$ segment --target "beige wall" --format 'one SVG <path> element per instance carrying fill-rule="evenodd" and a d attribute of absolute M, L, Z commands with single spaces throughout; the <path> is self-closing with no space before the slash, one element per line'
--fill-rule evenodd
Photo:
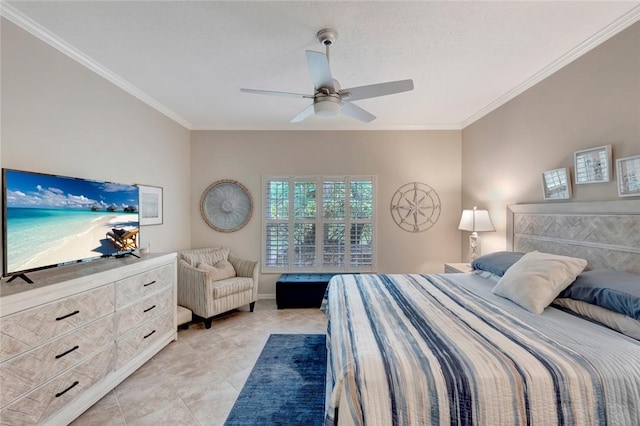
<path fill-rule="evenodd" d="M 469 209 L 474 205 L 489 209 L 498 233 L 482 233 L 483 252 L 503 250 L 505 246 L 506 206 L 514 203 L 543 202 L 541 178 L 541 171 L 570 166 L 573 180 L 573 157 L 574 151 L 607 144 L 613 145 L 613 159 L 640 154 L 640 22 L 629 28 L 488 115 L 463 130 L 462 185 L 462 206 Z M 573 186 L 573 201 L 613 200 L 618 198 L 615 182 Z M 467 258 L 468 233 L 462 233 L 462 257 Z"/>
<path fill-rule="evenodd" d="M 152 251 L 172 251 L 190 247 L 189 187 L 190 136 L 189 131 L 13 24 L 3 18 L 1 31 L 2 51 L 2 88 L 1 135 L 2 167 L 125 183 L 139 183 L 164 187 L 164 225 L 142 227 L 140 233 L 142 244 L 150 241 Z"/>
<path fill-rule="evenodd" d="M 315 175 L 373 174 L 377 176 L 377 192 L 378 272 L 386 273 L 407 272 L 442 272 L 444 262 L 459 260 L 460 244 L 457 228 L 460 212 L 460 131 L 358 132 L 231 132 L 198 131 L 192 132 L 191 171 L 191 236 L 193 248 L 223 244 L 239 255 L 260 260 L 262 199 L 261 180 L 263 175 Z M 200 215 L 199 205 L 202 192 L 217 179 L 234 179 L 248 187 L 254 199 L 254 216 L 244 228 L 234 233 L 220 233 L 208 227 Z M 396 226 L 391 217 L 389 204 L 394 192 L 403 184 L 416 181 L 424 182 L 436 190 L 442 202 L 442 214 L 434 227 L 422 233 L 409 233 Z M 262 274 L 259 292 L 262 296 L 275 294 L 276 274 Z"/>

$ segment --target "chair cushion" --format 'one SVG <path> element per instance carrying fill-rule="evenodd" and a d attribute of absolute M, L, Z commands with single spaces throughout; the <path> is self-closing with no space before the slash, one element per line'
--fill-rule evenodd
<path fill-rule="evenodd" d="M 234 277 L 236 276 L 236 272 L 232 264 L 227 260 L 223 259 L 212 265 L 206 264 L 208 263 L 199 262 L 196 267 L 199 269 L 209 273 L 212 280 L 217 281 L 225 279 Z"/>
<path fill-rule="evenodd" d="M 251 278 L 239 277 L 235 277 L 213 282 L 212 284 L 213 298 L 219 298 L 239 293 L 245 291 L 251 290 L 253 285 L 253 281 Z"/>
<path fill-rule="evenodd" d="M 227 260 L 229 253 L 229 249 L 225 248 L 217 248 L 209 251 L 201 252 L 182 252 L 181 255 L 190 265 L 196 267 L 199 263 L 203 263 L 212 266 L 222 260 Z"/>

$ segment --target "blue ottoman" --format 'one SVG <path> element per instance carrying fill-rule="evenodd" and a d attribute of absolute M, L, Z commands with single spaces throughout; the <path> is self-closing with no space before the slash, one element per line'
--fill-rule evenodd
<path fill-rule="evenodd" d="M 282 274 L 276 283 L 276 300 L 278 309 L 293 308 L 320 308 L 329 280 L 336 274 L 322 274 L 318 273 L 304 274 Z"/>

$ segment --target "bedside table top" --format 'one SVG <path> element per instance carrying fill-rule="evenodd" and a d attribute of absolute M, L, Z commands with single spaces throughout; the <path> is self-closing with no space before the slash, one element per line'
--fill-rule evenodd
<path fill-rule="evenodd" d="M 446 263 L 445 266 L 445 273 L 469 273 L 472 271 L 470 263 Z"/>

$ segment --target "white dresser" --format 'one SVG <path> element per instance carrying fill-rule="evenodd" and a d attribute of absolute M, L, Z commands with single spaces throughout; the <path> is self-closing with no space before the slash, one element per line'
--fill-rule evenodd
<path fill-rule="evenodd" d="M 4 279 L 0 285 L 0 425 L 67 424 L 105 395 L 177 336 L 176 301 L 176 254 L 147 254 L 140 258 L 105 259 L 29 273 L 35 284 L 28 284 L 18 279 L 10 283 Z"/>

